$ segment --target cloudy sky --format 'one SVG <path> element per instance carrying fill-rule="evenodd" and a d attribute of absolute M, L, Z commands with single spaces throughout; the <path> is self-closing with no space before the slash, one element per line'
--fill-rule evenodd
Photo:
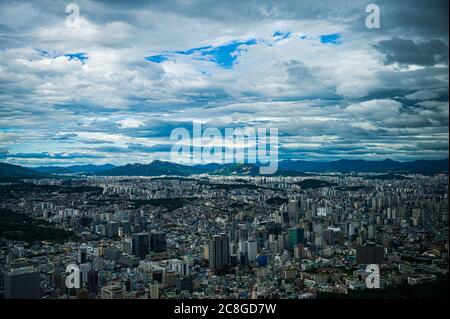
<path fill-rule="evenodd" d="M 336 0 L 329 1 L 279 0 L 222 1 L 196 0 L 161 1 L 73 1 L 80 8 L 80 18 L 74 26 L 65 10 L 70 1 L 0 1 L 0 160 L 16 164 L 29 165 L 151 162 L 155 159 L 169 159 L 170 133 L 176 127 L 192 128 L 192 121 L 199 121 L 206 127 L 276 127 L 279 131 L 279 157 L 323 161 L 343 158 L 417 160 L 448 158 L 448 51 L 448 1 Z M 371 2 L 380 6 L 381 28 L 372 30 L 366 27 L 366 7 Z"/>

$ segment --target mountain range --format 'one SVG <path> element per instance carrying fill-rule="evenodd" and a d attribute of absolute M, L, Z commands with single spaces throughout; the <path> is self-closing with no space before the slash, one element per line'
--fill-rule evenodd
<path fill-rule="evenodd" d="M 47 176 L 32 169 L 16 165 L 14 165 L 6 163 L 0 163 L 0 182 L 10 181 L 17 180 L 25 178 L 41 178 Z"/>
<path fill-rule="evenodd" d="M 52 166 L 46 166 L 30 168 L 0 162 L 0 181 L 28 178 L 42 178 L 60 174 L 71 175 L 122 176 L 156 176 L 167 175 L 188 176 L 194 174 L 226 175 L 247 176 L 259 176 L 259 166 L 254 164 L 208 164 L 191 166 L 156 160 L 148 164 L 129 164 L 121 166 L 115 166 L 111 164 L 99 165 L 76 165 L 64 167 Z M 382 161 L 350 160 L 340 160 L 328 162 L 317 162 L 297 160 L 284 160 L 279 162 L 279 169 L 275 176 L 306 176 L 312 173 L 329 172 L 340 172 L 344 173 L 353 172 L 398 173 L 420 173 L 425 174 L 448 173 L 449 160 L 421 160 L 410 162 L 401 162 L 387 159 Z"/>
<path fill-rule="evenodd" d="M 386 159 L 381 161 L 351 160 L 340 160 L 328 162 L 316 162 L 297 160 L 285 160 L 280 162 L 279 167 L 282 169 L 287 169 L 306 172 L 364 172 L 383 173 L 387 172 L 432 174 L 442 172 L 448 172 L 449 163 L 449 159 L 441 160 L 418 160 L 410 162 L 403 162 Z"/>

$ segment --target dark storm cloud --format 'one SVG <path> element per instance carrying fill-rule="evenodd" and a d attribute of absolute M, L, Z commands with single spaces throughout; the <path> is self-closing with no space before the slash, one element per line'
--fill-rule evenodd
<path fill-rule="evenodd" d="M 444 151 L 448 151 L 449 147 L 449 145 L 448 141 L 446 142 L 421 142 L 417 143 L 417 147 L 420 149 L 425 150 Z"/>
<path fill-rule="evenodd" d="M 157 11 L 166 12 L 172 12 L 188 17 L 234 22 L 251 21 L 259 21 L 263 19 L 322 20 L 339 23 L 345 22 L 350 24 L 354 30 L 361 32 L 374 33 L 372 29 L 367 29 L 365 25 L 366 14 L 365 9 L 367 5 L 374 3 L 380 7 L 381 15 L 381 24 L 383 32 L 390 34 L 402 34 L 417 37 L 448 37 L 448 18 L 449 4 L 448 0 L 410 0 L 406 1 L 396 0 L 324 0 L 320 1 L 302 0 L 289 1 L 269 0 L 250 0 L 246 1 L 236 0 L 219 1 L 211 0 L 176 1 L 115 1 L 103 0 L 103 4 L 119 9 L 115 12 L 125 12 L 130 6 L 137 10 L 147 8 Z"/>
<path fill-rule="evenodd" d="M 378 87 L 375 91 L 382 89 L 388 89 L 390 86 L 393 96 L 400 96 L 404 90 L 418 90 L 440 88 L 448 88 L 448 67 L 433 67 L 429 67 L 412 70 L 408 70 L 400 72 L 393 70 L 383 70 L 376 73 L 376 77 L 378 78 L 380 83 Z M 399 90 L 396 93 L 395 89 Z"/>
<path fill-rule="evenodd" d="M 448 0 L 432 0 L 428 1 L 422 0 L 410 0 L 406 1 L 398 0 L 382 0 L 372 1 L 374 0 L 358 1 L 350 1 L 354 9 L 343 16 L 352 16 L 352 29 L 357 32 L 363 32 L 366 36 L 383 34 L 389 36 L 401 35 L 408 38 L 426 38 L 430 37 L 442 39 L 448 39 L 448 17 L 449 4 Z M 370 29 L 366 28 L 365 22 L 367 15 L 359 13 L 368 5 L 374 3 L 380 7 L 380 19 L 381 29 Z"/>
<path fill-rule="evenodd" d="M 5 148 L 0 148 L 0 159 L 6 159 L 9 152 L 9 150 Z"/>
<path fill-rule="evenodd" d="M 392 64 L 396 63 L 406 66 L 412 64 L 426 66 L 433 66 L 437 64 L 445 63 L 448 64 L 448 46 L 440 40 L 432 40 L 425 42 L 419 42 L 417 43 L 412 40 L 404 39 L 397 37 L 393 37 L 392 39 L 380 41 L 375 47 L 379 51 L 384 54 L 383 64 Z"/>

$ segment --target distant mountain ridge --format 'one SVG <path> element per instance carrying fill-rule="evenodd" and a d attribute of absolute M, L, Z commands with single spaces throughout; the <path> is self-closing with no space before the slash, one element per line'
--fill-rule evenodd
<path fill-rule="evenodd" d="M 341 160 L 329 162 L 315 162 L 286 160 L 280 162 L 278 171 L 274 176 L 300 176 L 309 175 L 305 172 L 343 172 L 341 173 L 356 172 L 391 173 L 395 172 L 402 173 L 421 173 L 425 174 L 448 173 L 448 159 L 444 160 L 422 160 L 411 162 L 400 162 L 388 159 L 381 161 L 349 160 Z M 211 175 L 238 176 L 259 176 L 259 166 L 254 164 L 210 164 L 190 166 L 161 161 L 154 161 L 148 164 L 129 164 L 101 172 L 97 175 L 110 176 L 149 176 L 170 175 L 189 176 L 187 175 L 207 173 Z"/>
<path fill-rule="evenodd" d="M 0 181 L 13 180 L 24 178 L 37 178 L 50 177 L 54 174 L 82 174 L 104 176 L 159 176 L 163 175 L 170 176 L 187 176 L 195 174 L 204 174 L 230 176 L 259 176 L 259 166 L 254 164 L 204 164 L 191 166 L 156 160 L 148 164 L 129 164 L 121 166 L 115 166 L 111 164 L 99 165 L 77 165 L 66 167 L 44 167 L 28 168 L 12 164 L 0 163 Z M 401 162 L 388 159 L 381 161 L 349 160 L 340 160 L 328 162 L 314 162 L 298 160 L 284 160 L 279 162 L 279 168 L 275 176 L 307 176 L 311 173 L 330 172 L 340 172 L 344 173 L 355 172 L 394 173 L 420 173 L 425 174 L 448 173 L 449 160 L 420 160 L 412 162 Z"/>
<path fill-rule="evenodd" d="M 382 161 L 349 160 L 340 160 L 328 162 L 313 162 L 298 160 L 284 160 L 279 163 L 279 167 L 282 169 L 288 169 L 297 171 L 308 172 L 363 172 L 384 173 L 388 172 L 411 173 L 418 173 L 431 174 L 444 172 L 448 174 L 449 161 L 448 159 L 442 160 L 419 160 L 411 162 L 401 162 L 387 159 Z"/>
<path fill-rule="evenodd" d="M 206 172 L 211 175 L 215 175 L 234 176 L 232 175 L 241 176 L 260 176 L 260 165 L 250 164 L 237 163 L 235 164 L 223 164 L 225 165 L 215 164 L 219 165 Z M 304 176 L 309 175 L 302 172 L 285 169 L 280 169 L 275 173 L 271 175 L 276 176 Z"/>
<path fill-rule="evenodd" d="M 215 163 L 200 165 L 189 166 L 156 160 L 148 164 L 128 164 L 124 166 L 115 167 L 115 168 L 98 173 L 97 175 L 104 176 L 153 176 L 168 175 L 187 176 L 195 174 L 204 174 L 228 176 L 259 176 L 259 166 L 252 164 L 237 163 L 229 164 L 215 164 Z M 287 170 L 280 170 L 273 175 L 277 176 L 281 175 L 286 176 L 304 176 L 302 172 Z"/>
<path fill-rule="evenodd" d="M 47 175 L 28 168 L 16 165 L 5 163 L 0 163 L 0 182 L 10 181 L 17 180 L 25 178 L 43 178 L 49 176 Z"/>
<path fill-rule="evenodd" d="M 127 164 L 123 166 L 118 166 L 108 170 L 100 172 L 95 175 L 104 176 L 155 176 L 168 175 L 187 176 L 195 174 L 195 167 L 178 164 L 174 163 L 155 160 L 148 164 L 141 164 L 137 163 L 131 164 Z"/>

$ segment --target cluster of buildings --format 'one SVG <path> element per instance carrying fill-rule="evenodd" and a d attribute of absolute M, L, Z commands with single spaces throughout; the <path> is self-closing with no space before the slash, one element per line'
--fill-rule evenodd
<path fill-rule="evenodd" d="M 434 281 L 448 277 L 448 175 L 427 176 L 409 175 L 401 179 L 377 178 L 373 175 L 341 174 L 323 174 L 312 177 L 279 177 L 207 176 L 146 178 L 142 177 L 90 177 L 75 179 L 67 186 L 67 181 L 55 179 L 25 181 L 35 186 L 27 193 L 2 199 L 1 208 L 24 214 L 58 228 L 69 231 L 76 236 L 66 240 L 25 242 L 6 238 L 0 238 L 0 293 L 5 298 L 92 298 L 115 299 L 202 298 L 316 298 L 319 293 L 344 293 L 366 288 L 367 266 L 375 264 L 380 268 L 380 288 Z M 79 284 L 76 288 L 67 283 L 73 274 L 66 271 L 68 265 L 76 265 Z M 301 186 L 304 179 L 327 181 L 326 187 L 309 183 L 307 189 Z"/>

